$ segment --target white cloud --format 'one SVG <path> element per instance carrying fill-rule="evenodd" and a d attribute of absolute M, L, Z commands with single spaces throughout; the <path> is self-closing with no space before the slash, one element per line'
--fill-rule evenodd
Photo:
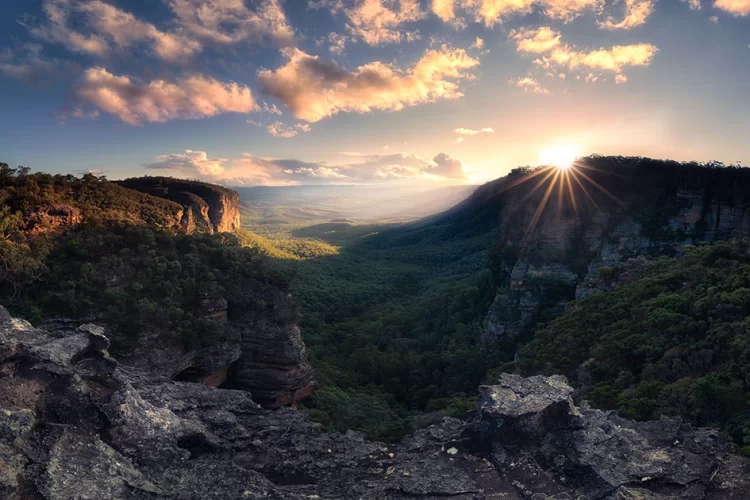
<path fill-rule="evenodd" d="M 463 136 L 470 136 L 477 135 L 483 133 L 494 133 L 494 129 L 490 127 L 485 127 L 487 128 L 475 129 L 463 128 L 459 128 L 455 129 L 456 133 Z"/>
<path fill-rule="evenodd" d="M 554 19 L 569 21 L 588 11 L 593 12 L 598 12 L 603 4 L 603 0 L 432 0 L 432 11 L 445 22 L 451 22 L 457 19 L 456 9 L 464 10 L 474 17 L 475 21 L 482 23 L 486 26 L 491 27 L 502 22 L 510 17 L 531 14 L 535 9 L 544 15 Z"/>
<path fill-rule="evenodd" d="M 347 18 L 347 29 L 350 34 L 370 45 L 378 45 L 388 43 L 397 43 L 403 41 L 412 41 L 420 37 L 417 30 L 403 30 L 399 29 L 402 25 L 415 22 L 424 18 L 426 14 L 420 9 L 419 0 L 311 0 L 308 5 L 312 8 L 328 8 L 334 15 L 342 11 Z"/>
<path fill-rule="evenodd" d="M 160 170 L 174 170 L 191 177 L 210 178 L 221 176 L 225 170 L 225 166 L 229 160 L 222 158 L 208 158 L 207 152 L 201 151 L 197 151 L 187 150 L 183 153 L 171 154 L 157 156 L 152 163 L 144 164 L 144 168 Z"/>
<path fill-rule="evenodd" d="M 168 0 L 168 5 L 176 16 L 175 23 L 182 30 L 199 39 L 221 44 L 236 44 L 249 41 L 254 42 L 270 39 L 283 46 L 292 45 L 294 38 L 294 31 L 288 22 L 279 0 L 262 0 L 251 2 L 240 0 Z"/>
<path fill-rule="evenodd" d="M 0 52 L 0 73 L 13 78 L 33 82 L 44 81 L 49 79 L 53 79 L 66 73 L 72 74 L 81 70 L 75 63 L 48 58 L 43 55 L 41 46 L 34 44 L 26 44 L 14 53 L 10 50 Z"/>
<path fill-rule="evenodd" d="M 750 0 L 715 0 L 714 7 L 725 11 L 737 17 L 742 16 L 746 16 L 750 15 Z"/>
<path fill-rule="evenodd" d="M 610 71 L 620 75 L 626 67 L 649 66 L 658 50 L 654 45 L 645 43 L 583 51 L 561 42 L 561 34 L 548 27 L 543 27 L 536 30 L 524 30 L 514 33 L 512 36 L 516 42 L 518 52 L 543 54 L 533 62 L 546 69 L 551 69 L 555 67 L 564 67 L 570 70 L 596 71 Z"/>
<path fill-rule="evenodd" d="M 290 126 L 287 126 L 279 121 L 277 121 L 266 127 L 269 134 L 275 137 L 284 138 L 289 138 L 294 137 L 301 132 L 305 133 L 311 130 L 310 124 L 301 123 Z"/>
<path fill-rule="evenodd" d="M 467 180 L 467 171 L 462 162 L 446 154 L 442 153 L 430 158 L 408 153 L 372 154 L 351 154 L 359 160 L 355 163 L 336 165 L 292 159 L 262 158 L 246 153 L 240 158 L 210 158 L 207 152 L 187 150 L 183 153 L 160 155 L 142 167 L 151 170 L 166 170 L 176 172 L 186 177 L 203 179 L 230 185 L 274 185 L 320 183 L 367 183 L 389 181 L 418 181 L 453 182 Z"/>
<path fill-rule="evenodd" d="M 485 43 L 483 39 L 479 37 L 476 37 L 475 41 L 471 46 L 471 48 L 481 49 L 484 47 Z"/>
<path fill-rule="evenodd" d="M 346 35 L 342 35 L 334 32 L 331 32 L 328 37 L 329 47 L 329 51 L 334 54 L 341 55 L 345 51 L 346 45 L 349 39 Z"/>
<path fill-rule="evenodd" d="M 626 12 L 624 17 L 620 22 L 611 17 L 602 22 L 597 22 L 600 28 L 612 30 L 623 29 L 630 29 L 644 24 L 649 16 L 653 13 L 656 0 L 625 0 L 625 4 Z M 695 0 L 690 0 L 692 6 Z"/>
<path fill-rule="evenodd" d="M 74 89 L 76 100 L 79 105 L 99 110 L 117 116 L 125 122 L 134 125 L 143 122 L 165 122 L 177 119 L 197 119 L 230 112 L 247 113 L 258 109 L 251 91 L 248 87 L 234 83 L 223 83 L 209 77 L 199 76 L 190 76 L 173 83 L 158 79 L 147 83 L 138 82 L 127 76 L 117 76 L 100 67 L 85 70 L 81 81 Z"/>
<path fill-rule="evenodd" d="M 158 58 L 168 61 L 179 61 L 201 50 L 201 43 L 180 34 L 163 32 L 150 23 L 140 20 L 131 14 L 101 0 L 44 0 L 43 10 L 47 18 L 47 24 L 31 28 L 32 35 L 47 42 L 61 44 L 71 51 L 105 57 L 114 47 L 126 49 L 140 43 L 148 43 L 151 49 Z M 85 34 L 77 30 L 82 28 L 86 30 Z"/>
<path fill-rule="evenodd" d="M 700 10 L 702 6 L 701 4 L 701 0 L 680 0 L 684 3 L 688 3 L 691 10 Z"/>
<path fill-rule="evenodd" d="M 441 19 L 446 22 L 452 21 L 455 17 L 455 4 L 454 0 L 432 0 L 431 4 L 433 12 Z"/>
<path fill-rule="evenodd" d="M 535 30 L 527 29 L 523 29 L 511 32 L 510 37 L 516 41 L 518 51 L 530 53 L 543 53 L 548 52 L 560 46 L 561 42 L 561 34 L 553 30 L 549 27 L 541 27 Z"/>
<path fill-rule="evenodd" d="M 548 94 L 549 90 L 541 86 L 541 85 L 536 79 L 526 76 L 528 77 L 520 77 L 514 80 L 514 79 L 509 80 L 509 83 L 524 90 L 524 92 L 531 92 L 535 93 Z"/>
<path fill-rule="evenodd" d="M 281 100 L 297 119 L 314 122 L 341 112 L 370 112 L 374 110 L 400 110 L 406 107 L 442 99 L 454 99 L 462 97 L 458 81 L 471 77 L 465 71 L 478 65 L 479 61 L 470 57 L 464 50 L 443 48 L 439 50 L 428 50 L 412 68 L 402 69 L 390 64 L 375 62 L 361 66 L 353 71 L 347 71 L 333 62 L 321 60 L 298 49 L 284 49 L 288 62 L 276 70 L 260 70 L 258 78 L 265 92 Z"/>

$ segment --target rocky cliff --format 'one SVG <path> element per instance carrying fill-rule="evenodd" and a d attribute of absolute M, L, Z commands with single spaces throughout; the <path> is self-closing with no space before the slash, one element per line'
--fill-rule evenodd
<path fill-rule="evenodd" d="M 293 409 L 263 410 L 247 392 L 212 388 L 201 384 L 169 381 L 122 366 L 107 353 L 109 342 L 100 328 L 85 324 L 72 335 L 59 337 L 12 318 L 0 307 L 0 497 L 11 500 L 42 499 L 355 499 L 455 498 L 460 499 L 520 498 L 545 499 L 735 499 L 746 498 L 750 466 L 747 460 L 730 454 L 711 429 L 694 429 L 671 420 L 639 424 L 571 403 L 571 389 L 562 378 L 503 376 L 495 386 L 482 387 L 475 417 L 466 423 L 451 418 L 391 445 L 369 441 L 356 433 L 328 434 Z"/>
<path fill-rule="evenodd" d="M 178 203 L 183 206 L 185 210 L 180 223 L 184 231 L 191 233 L 198 231 L 212 233 L 233 232 L 240 227 L 239 196 L 238 192 L 220 186 L 194 181 L 164 177 L 144 177 L 127 179 L 118 183 L 122 186 Z"/>
<path fill-rule="evenodd" d="M 569 170 L 547 169 L 520 169 L 503 178 L 483 186 L 455 212 L 464 217 L 483 211 L 482 221 L 486 225 L 494 225 L 498 233 L 497 244 L 493 252 L 493 268 L 500 286 L 488 317 L 488 337 L 495 338 L 517 335 L 533 324 L 559 312 L 566 301 L 593 291 L 590 282 L 598 269 L 640 256 L 677 255 L 687 245 L 730 238 L 733 231 L 750 231 L 750 192 L 746 187 L 750 179 L 747 169 L 714 165 L 684 164 L 638 158 L 590 157 L 581 160 Z"/>

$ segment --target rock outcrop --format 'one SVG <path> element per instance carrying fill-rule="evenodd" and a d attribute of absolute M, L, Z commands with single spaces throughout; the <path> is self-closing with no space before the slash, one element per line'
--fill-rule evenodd
<path fill-rule="evenodd" d="M 214 387 L 224 386 L 250 392 L 257 403 L 270 408 L 293 405 L 311 395 L 314 385 L 314 375 L 296 319 L 296 307 L 289 295 L 269 288 L 266 292 L 268 302 L 275 304 L 270 312 L 248 314 L 230 321 L 227 316 L 227 301 L 221 297 L 206 298 L 202 303 L 204 311 L 202 316 L 216 320 L 216 334 L 210 344 L 193 350 L 186 350 L 179 338 L 171 335 L 159 328 L 140 331 L 137 343 L 129 342 L 127 348 L 118 349 L 118 360 L 124 365 L 153 377 L 200 383 Z M 98 322 L 103 318 L 90 317 L 78 320 L 63 318 L 46 321 L 39 326 L 57 337 L 74 336 L 78 328 L 87 323 Z"/>
<path fill-rule="evenodd" d="M 118 182 L 122 186 L 181 204 L 185 208 L 180 225 L 186 233 L 200 232 L 216 233 L 233 232 L 240 227 L 239 192 L 216 185 L 180 179 L 163 177 L 143 177 L 123 180 Z"/>
<path fill-rule="evenodd" d="M 487 336 L 492 339 L 517 335 L 538 321 L 556 315 L 567 301 L 589 294 L 598 289 L 607 290 L 618 283 L 604 284 L 597 271 L 640 256 L 673 256 L 682 253 L 684 246 L 730 238 L 735 231 L 747 232 L 750 228 L 750 203 L 740 170 L 633 158 L 585 158 L 559 181 L 555 173 L 527 177 L 529 173 L 519 172 L 483 186 L 457 210 L 465 218 L 481 211 L 489 213 L 498 233 L 495 268 L 500 285 L 488 318 Z M 565 176 L 578 178 L 568 185 Z M 636 267 L 644 261 L 634 261 Z"/>
<path fill-rule="evenodd" d="M 108 341 L 100 328 L 85 324 L 73 334 L 61 338 L 12 318 L 0 307 L 0 497 L 11 500 L 42 499 L 324 499 L 364 499 L 453 498 L 467 500 L 499 498 L 517 499 L 610 499 L 745 498 L 750 482 L 748 460 L 730 454 L 712 430 L 691 428 L 671 420 L 647 423 L 630 422 L 607 413 L 572 405 L 571 390 L 563 378 L 502 376 L 497 386 L 482 387 L 476 416 L 470 423 L 446 418 L 442 424 L 418 431 L 393 446 L 371 441 L 356 433 L 325 433 L 303 414 L 287 407 L 273 411 L 260 408 L 247 392 L 213 388 L 189 382 L 174 382 L 124 367 L 108 355 Z"/>

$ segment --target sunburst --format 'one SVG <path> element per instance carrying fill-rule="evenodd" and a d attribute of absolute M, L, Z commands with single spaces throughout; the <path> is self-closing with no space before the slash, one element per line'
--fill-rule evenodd
<path fill-rule="evenodd" d="M 571 152 L 578 151 L 573 148 L 553 148 L 548 150 L 541 156 L 551 161 L 505 186 L 501 191 L 506 191 L 536 179 L 534 186 L 523 196 L 522 203 L 529 199 L 538 191 L 543 189 L 543 195 L 525 232 L 523 241 L 526 242 L 530 234 L 534 231 L 546 208 L 550 199 L 556 191 L 556 208 L 558 217 L 562 217 L 562 208 L 568 202 L 577 219 L 580 215 L 581 207 L 581 200 L 576 197 L 582 193 L 585 198 L 596 210 L 602 211 L 591 191 L 592 187 L 620 205 L 622 201 L 583 170 L 598 171 L 595 167 L 586 164 L 578 157 L 570 157 Z"/>

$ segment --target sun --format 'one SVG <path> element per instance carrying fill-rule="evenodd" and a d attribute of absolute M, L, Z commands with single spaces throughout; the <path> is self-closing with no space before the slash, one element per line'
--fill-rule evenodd
<path fill-rule="evenodd" d="M 574 162 L 580 155 L 580 148 L 574 145 L 558 145 L 545 148 L 539 152 L 539 164 L 541 165 L 558 167 L 558 169 L 565 170 L 571 167 Z"/>

